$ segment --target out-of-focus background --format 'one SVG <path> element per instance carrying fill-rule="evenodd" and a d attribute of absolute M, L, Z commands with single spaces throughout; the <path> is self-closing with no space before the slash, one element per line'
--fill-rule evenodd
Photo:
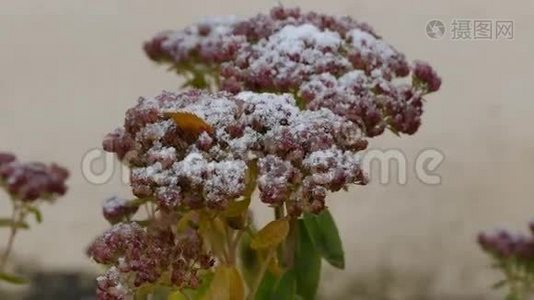
<path fill-rule="evenodd" d="M 343 272 L 326 267 L 321 290 L 324 299 L 500 299 L 503 294 L 490 288 L 500 275 L 490 268 L 491 260 L 479 250 L 475 240 L 478 231 L 501 226 L 526 231 L 526 224 L 534 215 L 534 131 L 532 127 L 534 115 L 534 1 L 401 1 L 311 0 L 307 1 L 283 1 L 283 5 L 347 16 L 368 22 L 389 42 L 412 59 L 422 59 L 431 62 L 443 79 L 442 90 L 428 97 L 422 127 L 416 135 L 397 138 L 391 134 L 371 140 L 371 148 L 399 149 L 406 153 L 409 170 L 406 184 L 391 183 L 384 185 L 375 180 L 370 185 L 333 196 L 329 204 L 339 223 L 347 254 L 347 268 Z M 86 244 L 108 226 L 99 213 L 102 200 L 112 195 L 129 196 L 128 188 L 121 183 L 119 171 L 108 184 L 96 185 L 86 182 L 81 172 L 82 157 L 90 150 L 99 147 L 105 134 L 122 123 L 125 110 L 141 95 L 153 95 L 164 89 L 176 90 L 180 84 L 176 76 L 147 60 L 141 48 L 141 43 L 162 29 L 177 29 L 207 16 L 226 15 L 250 16 L 259 12 L 268 12 L 274 1 L 227 1 L 61 0 L 0 0 L 0 150 L 14 151 L 24 160 L 57 161 L 72 170 L 69 193 L 55 205 L 43 207 L 44 223 L 19 235 L 15 247 L 15 259 L 35 270 L 45 270 L 62 274 L 100 271 L 84 254 Z M 453 19 L 513 21 L 514 40 L 454 40 L 450 31 Z M 446 157 L 437 170 L 442 182 L 438 185 L 426 185 L 415 178 L 413 170 L 417 153 L 427 148 L 438 149 Z M 442 39 L 430 39 L 425 31 L 428 20 L 442 20 L 447 31 Z M 8 213 L 7 201 L 0 201 L 0 215 Z M 41 292 L 52 287 L 44 284 Z"/>

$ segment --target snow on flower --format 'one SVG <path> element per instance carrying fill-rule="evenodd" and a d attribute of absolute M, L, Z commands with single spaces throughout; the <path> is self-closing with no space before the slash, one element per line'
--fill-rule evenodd
<path fill-rule="evenodd" d="M 336 175 L 334 180 L 318 180 L 317 174 L 312 174 L 303 162 L 310 154 L 331 149 L 339 149 L 344 156 L 355 155 L 367 145 L 358 126 L 325 108 L 315 111 L 299 110 L 292 94 L 281 94 L 243 92 L 236 95 L 222 92 L 211 93 L 194 90 L 177 94 L 165 92 L 152 98 L 141 98 L 136 106 L 127 112 L 125 129 L 118 129 L 109 134 L 104 143 L 104 149 L 115 153 L 131 166 L 131 183 L 134 194 L 140 198 L 154 197 L 163 208 L 178 207 L 224 209 L 232 199 L 237 199 L 243 196 L 248 178 L 247 173 L 250 164 L 258 162 L 260 166 L 265 166 L 267 161 L 284 163 L 292 175 L 279 177 L 267 174 L 273 172 L 260 167 L 265 176 L 260 179 L 260 196 L 267 204 L 280 205 L 286 201 L 296 204 L 295 213 L 312 210 L 308 202 L 318 201 L 324 207 L 324 197 L 303 198 L 303 193 L 319 185 L 333 191 L 352 183 L 365 184 L 365 177 L 356 160 L 344 160 L 352 162 L 351 166 L 332 163 L 323 171 Z M 214 129 L 209 133 L 205 131 L 194 139 L 184 139 L 187 135 L 181 127 L 169 120 L 169 113 L 183 111 L 195 113 Z M 295 187 L 290 193 L 277 192 L 267 186 L 277 186 L 288 191 L 290 185 Z M 305 190 L 298 189 L 305 181 L 307 186 Z M 129 147 L 129 155 L 124 155 L 123 150 Z M 146 134 L 155 131 L 159 134 Z"/>
<path fill-rule="evenodd" d="M 222 22 L 218 19 L 202 22 L 182 30 L 162 32 L 145 44 L 145 50 L 151 59 L 172 64 L 179 73 L 198 76 L 199 71 L 204 72 L 201 82 L 207 82 L 206 76 L 212 78 L 216 88 L 235 93 L 242 91 L 285 93 L 293 93 L 299 107 L 314 110 L 326 108 L 353 121 L 370 137 L 380 135 L 387 127 L 396 133 L 414 134 L 419 128 L 423 111 L 422 95 L 439 90 L 441 79 L 429 65 L 420 61 L 410 64 L 402 54 L 373 31 L 370 26 L 348 17 L 336 17 L 279 6 L 272 9 L 269 15 L 260 14 L 252 18 Z"/>

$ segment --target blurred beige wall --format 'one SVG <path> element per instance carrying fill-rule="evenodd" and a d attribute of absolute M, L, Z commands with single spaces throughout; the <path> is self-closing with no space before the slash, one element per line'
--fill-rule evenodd
<path fill-rule="evenodd" d="M 501 225 L 524 231 L 526 222 L 534 215 L 534 132 L 533 128 L 534 108 L 534 1 L 398 1 L 314 0 L 310 1 L 282 1 L 287 6 L 299 5 L 304 9 L 351 16 L 368 22 L 387 40 L 412 59 L 430 60 L 444 80 L 442 90 L 428 97 L 422 129 L 417 134 L 399 139 L 391 135 L 371 141 L 371 147 L 403 149 L 412 168 L 416 153 L 426 148 L 437 148 L 447 157 L 437 171 L 442 177 L 442 185 L 430 186 L 419 183 L 411 171 L 406 185 L 374 183 L 333 196 L 330 205 L 339 222 L 348 255 L 348 266 L 345 273 L 331 270 L 322 287 L 334 295 L 343 288 L 356 289 L 366 279 L 372 285 L 387 280 L 393 298 L 400 299 L 411 290 L 430 293 L 438 299 L 458 299 L 473 296 L 492 299 L 501 295 L 488 288 L 499 276 L 489 268 L 490 261 L 478 250 L 475 240 L 476 231 Z M 163 89 L 174 90 L 178 87 L 177 77 L 148 61 L 141 50 L 141 43 L 159 30 L 180 28 L 205 16 L 233 14 L 247 16 L 269 9 L 275 1 L 162 1 L 0 0 L 0 149 L 16 152 L 23 159 L 61 162 L 72 170 L 69 194 L 55 205 L 44 207 L 44 223 L 31 231 L 22 233 L 16 242 L 17 256 L 44 268 L 59 269 L 96 269 L 84 255 L 84 247 L 107 226 L 100 215 L 100 202 L 112 194 L 128 196 L 128 188 L 120 184 L 118 173 L 107 185 L 90 185 L 80 173 L 81 157 L 89 150 L 99 146 L 103 135 L 122 123 L 124 111 L 135 103 L 138 96 L 155 94 Z M 424 35 L 427 21 L 435 17 L 448 23 L 455 18 L 490 19 L 510 19 L 514 21 L 515 38 L 511 41 L 453 41 L 447 36 L 441 40 L 431 40 Z M 0 212 L 7 215 L 8 206 L 2 201 Z"/>

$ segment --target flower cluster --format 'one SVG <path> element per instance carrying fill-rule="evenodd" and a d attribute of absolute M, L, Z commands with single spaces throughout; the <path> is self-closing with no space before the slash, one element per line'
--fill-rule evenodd
<path fill-rule="evenodd" d="M 118 223 L 125 219 L 128 219 L 135 214 L 138 210 L 140 203 L 139 201 L 126 199 L 114 196 L 115 197 L 108 198 L 104 203 L 102 209 L 102 213 L 106 220 L 112 224 Z"/>
<path fill-rule="evenodd" d="M 218 88 L 234 93 L 242 91 L 292 93 L 298 101 L 299 107 L 314 110 L 325 108 L 358 124 L 367 136 L 380 135 L 387 126 L 396 133 L 414 134 L 421 123 L 422 95 L 439 90 L 442 81 L 429 65 L 420 61 L 410 64 L 403 55 L 377 35 L 368 24 L 358 22 L 348 17 L 339 18 L 312 12 L 303 13 L 298 9 L 274 7 L 268 15 L 260 14 L 254 17 L 242 20 L 235 18 L 207 20 L 178 31 L 164 31 L 145 44 L 145 52 L 154 61 L 171 63 L 179 73 L 191 73 L 199 82 L 206 82 L 205 75 L 211 76 Z"/>
<path fill-rule="evenodd" d="M 494 286 L 500 287 L 504 286 L 508 287 L 508 294 L 507 299 L 525 299 L 534 292 L 534 220 L 529 224 L 530 230 L 530 234 L 513 233 L 505 230 L 500 230 L 492 232 L 483 232 L 478 235 L 478 242 L 481 248 L 495 260 L 494 266 L 502 271 L 504 279 Z"/>
<path fill-rule="evenodd" d="M 55 164 L 47 165 L 35 162 L 25 163 L 18 161 L 14 155 L 9 153 L 0 153 L 0 185 L 4 186 L 7 191 L 14 199 L 26 202 L 33 202 L 39 199 L 53 199 L 54 197 L 64 195 L 67 189 L 65 182 L 69 175 L 67 170 Z"/>
<path fill-rule="evenodd" d="M 25 163 L 18 161 L 16 156 L 10 153 L 4 152 L 0 152 L 0 188 L 4 189 L 10 199 L 12 209 L 11 216 L 2 218 L 2 227 L 9 229 L 9 236 L 0 257 L 0 273 L 4 276 L 1 276 L 0 281 L 12 283 L 26 280 L 18 276 L 6 273 L 7 264 L 14 245 L 15 238 L 20 229 L 28 229 L 30 225 L 27 221 L 27 217 L 31 214 L 39 224 L 42 220 L 42 215 L 39 209 L 39 205 L 44 201 L 53 202 L 56 198 L 65 194 L 67 190 L 66 181 L 69 176 L 69 172 L 65 169 L 55 164 L 48 165 L 37 162 L 33 162 Z"/>
<path fill-rule="evenodd" d="M 129 223 L 122 223 L 115 225 L 92 243 L 88 250 L 88 254 L 98 263 L 110 266 L 106 273 L 97 279 L 97 293 L 98 299 L 125 299 L 134 293 L 131 287 L 139 287 L 144 284 L 157 282 L 170 284 L 178 288 L 198 288 L 200 280 L 198 276 L 200 271 L 211 268 L 214 263 L 213 257 L 204 252 L 201 239 L 196 231 L 188 231 L 184 233 L 176 234 L 168 227 L 159 228 L 155 226 L 144 228 L 134 222 Z"/>
<path fill-rule="evenodd" d="M 482 249 L 500 259 L 510 259 L 521 260 L 527 263 L 531 263 L 534 262 L 534 221 L 529 224 L 530 230 L 530 235 L 519 234 L 513 233 L 505 230 L 501 230 L 490 233 L 483 232 L 478 235 L 478 241 Z"/>
<path fill-rule="evenodd" d="M 98 280 L 98 299 L 124 299 L 142 285 L 162 282 L 178 288 L 199 286 L 197 272 L 210 269 L 214 263 L 208 250 L 223 264 L 234 262 L 240 235 L 234 231 L 244 227 L 229 225 L 233 221 L 250 220 L 246 215 L 252 192 L 257 188 L 260 200 L 276 209 L 277 221 L 290 226 L 288 218 L 296 219 L 304 213 L 319 213 L 325 210 L 327 193 L 347 189 L 350 184 L 364 185 L 368 180 L 361 168 L 359 155 L 367 146 L 366 138 L 381 135 L 387 127 L 395 133 L 414 134 L 420 126 L 424 95 L 439 89 L 442 81 L 429 65 L 419 61 L 410 64 L 402 54 L 378 36 L 368 25 L 346 17 L 336 17 L 275 6 L 268 15 L 260 14 L 249 19 L 217 18 L 207 20 L 178 31 L 163 31 L 144 45 L 145 52 L 154 61 L 171 64 L 175 71 L 187 78 L 186 86 L 198 88 L 176 93 L 164 92 L 154 97 L 140 98 L 135 106 L 127 111 L 123 125 L 107 135 L 103 142 L 103 149 L 114 154 L 130 168 L 130 184 L 136 199 L 111 198 L 104 203 L 103 215 L 114 226 L 91 245 L 89 253 L 97 262 L 111 267 Z M 140 205 L 146 205 L 149 219 L 141 225 L 132 220 Z M 190 221 L 185 215 L 196 215 L 198 223 L 184 231 L 178 230 L 176 224 Z"/>
<path fill-rule="evenodd" d="M 326 109 L 301 111 L 297 107 L 292 95 L 259 94 L 245 91 L 235 95 L 222 92 L 211 93 L 194 90 L 178 94 L 165 92 L 153 98 L 141 98 L 136 106 L 127 112 L 125 126 L 109 134 L 104 142 L 104 149 L 115 153 L 131 166 L 131 183 L 134 194 L 139 198 L 154 197 L 161 209 L 174 209 L 179 207 L 221 209 L 226 208 L 229 201 L 244 196 L 250 164 L 257 164 L 259 172 L 258 185 L 262 201 L 274 205 L 282 205 L 286 200 L 294 205 L 294 214 L 299 215 L 301 211 L 321 211 L 327 191 L 336 191 L 352 183 L 364 184 L 366 180 L 355 153 L 367 146 L 358 126 Z M 200 117 L 212 129 L 195 134 L 168 116 L 185 112 Z M 123 211 L 113 207 L 112 211 Z"/>

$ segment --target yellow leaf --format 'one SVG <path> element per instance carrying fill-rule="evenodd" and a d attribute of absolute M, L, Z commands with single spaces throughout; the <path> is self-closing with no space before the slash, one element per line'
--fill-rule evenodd
<path fill-rule="evenodd" d="M 171 293 L 170 293 L 167 298 L 167 300 L 187 300 L 187 299 L 180 291 L 176 291 Z"/>
<path fill-rule="evenodd" d="M 268 268 L 271 273 L 278 277 L 282 275 L 284 271 L 281 267 L 279 263 L 279 261 L 277 255 L 273 255 L 269 263 Z"/>
<path fill-rule="evenodd" d="M 269 223 L 257 233 L 252 240 L 250 246 L 255 250 L 262 249 L 273 248 L 279 245 L 285 239 L 288 234 L 289 230 L 289 223 L 287 219 L 284 218 L 282 219 L 275 220 Z"/>
<path fill-rule="evenodd" d="M 135 294 L 135 299 L 143 299 L 148 295 L 149 295 L 154 292 L 155 286 L 156 285 L 150 284 L 144 284 L 136 289 Z"/>
<path fill-rule="evenodd" d="M 258 256 L 262 263 L 266 263 L 266 259 L 270 259 L 268 263 L 267 261 L 268 267 L 268 269 L 271 273 L 277 277 L 280 277 L 284 272 L 283 268 L 281 266 L 277 255 L 270 255 L 270 253 L 274 250 L 270 249 L 267 249 L 269 250 L 262 249 L 264 250 L 258 250 L 257 252 L 259 256 Z"/>
<path fill-rule="evenodd" d="M 202 133 L 205 132 L 212 134 L 214 129 L 205 121 L 201 118 L 195 114 L 187 112 L 174 112 L 172 113 L 166 113 L 165 115 L 173 119 L 176 125 L 184 132 L 196 138 Z"/>
<path fill-rule="evenodd" d="M 234 266 L 225 266 L 221 265 L 216 268 L 214 277 L 212 281 L 209 289 L 203 300 L 244 300 L 244 286 L 243 281 L 239 272 Z"/>
<path fill-rule="evenodd" d="M 206 294 L 202 300 L 230 300 L 229 293 L 229 283 L 225 268 L 224 266 L 218 266 L 215 271 L 214 277 Z"/>
<path fill-rule="evenodd" d="M 239 272 L 235 267 L 229 267 L 227 271 L 228 273 L 230 285 L 230 300 L 242 300 L 245 298 L 244 293 L 245 293 L 243 280 L 240 273 Z"/>
<path fill-rule="evenodd" d="M 229 217 L 225 218 L 226 223 L 231 229 L 238 230 L 243 230 L 246 228 L 247 220 L 246 216 L 244 215 L 239 215 L 241 216 L 233 217 Z"/>
<path fill-rule="evenodd" d="M 213 217 L 204 211 L 202 211 L 199 216 L 199 230 L 202 236 L 206 239 L 208 244 L 211 246 L 211 250 L 218 256 L 222 255 L 225 251 L 226 237 L 225 225 L 222 220 L 218 217 Z"/>
<path fill-rule="evenodd" d="M 250 204 L 250 198 L 247 199 L 239 201 L 236 201 L 230 202 L 228 206 L 224 212 L 221 214 L 226 217 L 236 217 L 240 216 L 245 212 L 247 211 Z"/>

